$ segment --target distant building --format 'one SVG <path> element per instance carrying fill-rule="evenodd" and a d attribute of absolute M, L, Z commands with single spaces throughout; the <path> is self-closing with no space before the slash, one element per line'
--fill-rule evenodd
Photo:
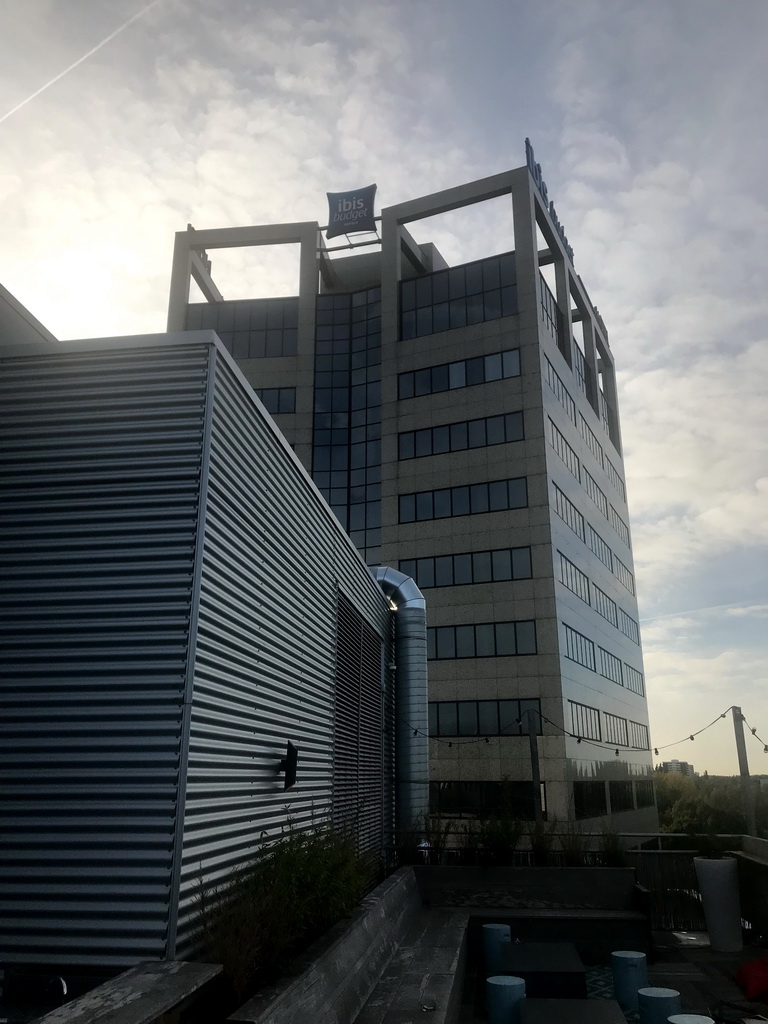
<path fill-rule="evenodd" d="M 169 331 L 214 329 L 237 361 L 368 563 L 391 565 L 414 577 L 429 599 L 431 809 L 449 815 L 484 815 L 510 804 L 521 817 L 533 816 L 534 792 L 526 722 L 534 721 L 547 808 L 560 819 L 598 820 L 610 814 L 628 831 L 657 828 L 646 698 L 613 359 L 603 320 L 592 305 L 529 149 L 529 165 L 382 210 L 380 252 L 328 252 L 318 222 L 188 231 L 177 234 L 169 310 Z M 515 227 L 508 251 L 450 268 L 433 244 L 417 244 L 407 229 L 412 222 L 505 195 L 510 203 Z M 298 296 L 225 302 L 211 276 L 210 249 L 298 243 L 300 256 Z M 207 301 L 189 304 L 190 279 L 197 281 Z"/>
<path fill-rule="evenodd" d="M 668 773 L 675 773 L 684 775 L 690 777 L 695 777 L 694 766 L 688 762 L 676 760 L 662 762 L 661 766 L 661 770 Z"/>

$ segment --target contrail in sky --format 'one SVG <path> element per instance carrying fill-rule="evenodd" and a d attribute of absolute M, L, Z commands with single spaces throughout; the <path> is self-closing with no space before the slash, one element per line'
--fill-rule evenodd
<path fill-rule="evenodd" d="M 161 0 L 153 0 L 117 28 L 86 53 L 10 110 L 0 117 L 0 124 L 22 108 L 97 52 L 158 3 Z"/>

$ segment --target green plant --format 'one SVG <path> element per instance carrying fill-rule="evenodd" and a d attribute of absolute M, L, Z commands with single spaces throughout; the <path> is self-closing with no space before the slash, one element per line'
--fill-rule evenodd
<path fill-rule="evenodd" d="M 563 855 L 563 861 L 566 866 L 581 866 L 585 865 L 586 843 L 584 834 L 573 823 L 567 822 L 559 836 L 560 845 Z"/>
<path fill-rule="evenodd" d="M 547 864 L 554 844 L 555 833 L 557 826 L 557 819 L 553 816 L 550 821 L 538 820 L 531 823 L 527 833 L 532 853 L 534 864 L 539 866 Z"/>
<path fill-rule="evenodd" d="M 436 863 L 440 862 L 448 844 L 453 827 L 453 823 L 439 815 L 426 815 L 424 821 L 424 838 L 427 843 L 431 859 Z"/>
<path fill-rule="evenodd" d="M 604 866 L 621 867 L 626 865 L 625 847 L 620 835 L 616 832 L 606 828 L 602 833 L 600 838 L 599 851 L 600 863 Z"/>
<path fill-rule="evenodd" d="M 254 863 L 235 873 L 230 880 L 218 889 L 202 888 L 198 902 L 200 932 L 206 953 L 213 961 L 224 964 L 224 972 L 239 998 L 256 982 L 268 981 L 277 975 L 292 955 L 304 947 L 352 910 L 359 901 L 371 874 L 368 865 L 357 855 L 353 842 L 326 827 L 304 832 L 289 830 L 271 844 Z"/>
<path fill-rule="evenodd" d="M 508 814 L 502 813 L 478 821 L 477 829 L 477 838 L 478 844 L 481 848 L 490 852 L 495 863 L 503 863 L 510 860 L 523 835 L 523 825 L 519 820 Z"/>

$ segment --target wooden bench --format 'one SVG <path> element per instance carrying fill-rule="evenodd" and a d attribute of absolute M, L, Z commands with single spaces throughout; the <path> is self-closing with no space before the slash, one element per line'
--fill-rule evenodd
<path fill-rule="evenodd" d="M 221 965 L 175 961 L 153 961 L 138 965 L 38 1019 L 37 1024 L 155 1024 L 171 1011 L 180 1010 L 206 985 L 223 972 Z"/>

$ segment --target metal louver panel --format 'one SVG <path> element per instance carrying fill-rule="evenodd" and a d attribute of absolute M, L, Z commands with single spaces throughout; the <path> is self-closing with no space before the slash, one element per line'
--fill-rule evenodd
<path fill-rule="evenodd" d="M 57 352 L 1 359 L 0 373 L 0 706 L 0 957 L 1 961 L 125 965 L 165 955 L 177 795 L 182 704 L 187 665 L 209 347 L 154 345 Z"/>
<path fill-rule="evenodd" d="M 379 853 L 382 849 L 386 810 L 385 798 L 383 689 L 382 684 L 383 640 L 365 621 L 343 595 L 338 594 L 336 650 L 336 685 L 334 725 L 333 800 L 333 824 L 337 830 L 356 836 L 360 852 Z"/>
<path fill-rule="evenodd" d="M 336 597 L 338 587 L 345 589 L 381 649 L 380 633 L 389 637 L 389 606 L 367 568 L 286 443 L 226 355 L 217 347 L 209 457 L 204 498 L 204 543 L 194 657 L 195 671 L 189 738 L 176 956 L 186 955 L 193 946 L 201 886 L 217 888 L 262 851 L 265 838 L 277 836 L 287 827 L 300 829 L 329 822 L 331 815 Z M 285 792 L 278 766 L 289 740 L 299 748 L 297 786 Z"/>

